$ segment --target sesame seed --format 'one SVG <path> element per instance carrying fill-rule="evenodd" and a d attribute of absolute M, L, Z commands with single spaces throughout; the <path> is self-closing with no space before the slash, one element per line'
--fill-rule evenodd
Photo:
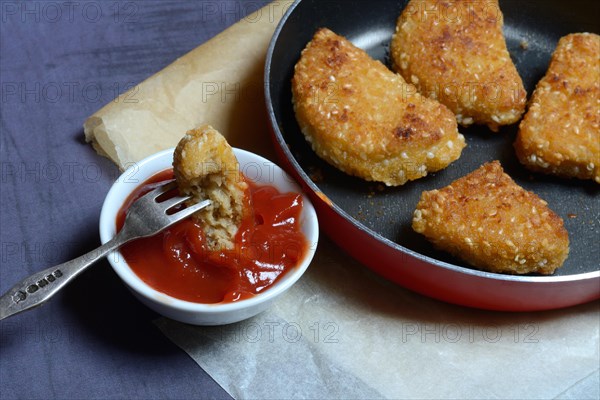
<path fill-rule="evenodd" d="M 417 221 L 418 220 L 422 219 L 422 214 L 421 210 L 417 209 L 417 211 L 416 209 L 414 213 L 414 217 Z"/>

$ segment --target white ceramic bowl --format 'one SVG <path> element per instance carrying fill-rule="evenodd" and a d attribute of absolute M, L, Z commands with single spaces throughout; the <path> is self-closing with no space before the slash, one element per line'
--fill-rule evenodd
<path fill-rule="evenodd" d="M 114 270 L 139 300 L 150 308 L 163 315 L 182 322 L 198 325 L 221 325 L 240 321 L 251 317 L 267 309 L 275 299 L 286 291 L 303 275 L 310 263 L 316 250 L 319 232 L 316 213 L 308 197 L 303 195 L 303 210 L 301 216 L 302 230 L 309 244 L 305 257 L 297 267 L 289 272 L 269 288 L 252 298 L 231 303 L 215 304 L 205 304 L 189 302 L 175 298 L 154 289 L 139 278 L 131 269 L 118 250 L 107 257 Z M 116 215 L 130 193 L 151 176 L 172 166 L 173 149 L 168 149 L 146 158 L 125 171 L 113 185 L 104 201 L 100 218 L 100 239 L 103 244 L 116 235 Z M 240 170 L 250 179 L 255 182 L 273 185 L 282 192 L 293 192 L 302 193 L 300 187 L 279 167 L 270 161 L 255 154 L 239 149 L 233 149 L 240 164 Z"/>

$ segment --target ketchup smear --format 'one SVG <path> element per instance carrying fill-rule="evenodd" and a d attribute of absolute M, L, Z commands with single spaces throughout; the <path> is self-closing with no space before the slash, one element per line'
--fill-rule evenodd
<path fill-rule="evenodd" d="M 308 247 L 307 241 L 301 230 L 299 219 L 302 209 L 302 197 L 295 193 L 281 193 L 273 186 L 256 184 L 247 179 L 249 187 L 247 194 L 251 212 L 244 218 L 235 238 L 235 249 L 222 251 L 208 251 L 204 243 L 203 231 L 193 218 L 183 220 L 155 236 L 136 240 L 123 246 L 120 251 L 131 268 L 142 280 L 155 289 L 176 298 L 197 303 L 224 303 L 249 298 L 265 290 L 290 270 L 296 267 L 305 254 Z M 173 178 L 173 170 L 166 170 L 155 175 L 138 187 L 128 198 L 117 215 L 117 229 L 121 230 L 128 209 L 134 201 L 165 181 Z"/>

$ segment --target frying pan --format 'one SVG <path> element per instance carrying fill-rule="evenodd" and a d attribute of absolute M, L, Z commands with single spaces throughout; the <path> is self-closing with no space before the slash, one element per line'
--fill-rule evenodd
<path fill-rule="evenodd" d="M 305 140 L 296 121 L 291 100 L 291 82 L 294 66 L 304 48 L 318 28 L 326 27 L 344 36 L 389 67 L 389 46 L 397 18 L 408 1 L 361 1 L 299 0 L 290 7 L 275 32 L 268 51 L 265 72 L 265 92 L 274 143 L 282 163 L 311 196 L 325 233 L 352 256 L 382 276 L 405 287 L 428 296 L 452 303 L 486 309 L 512 311 L 528 311 L 560 308 L 600 299 L 600 186 L 592 181 L 572 180 L 532 173 L 519 164 L 512 147 L 517 131 L 517 125 L 502 128 L 499 133 L 493 133 L 484 127 L 459 128 L 468 141 L 460 159 L 444 170 L 400 187 L 390 188 L 344 174 L 317 157 Z M 563 267 L 551 276 L 516 276 L 479 271 L 435 248 L 411 228 L 412 214 L 423 191 L 444 187 L 490 160 L 499 160 L 508 174 L 521 186 L 538 194 L 564 221 L 570 237 L 570 254 Z M 500 6 L 505 18 L 504 32 L 510 52 L 530 96 L 538 80 L 545 74 L 552 53 L 560 37 L 571 32 L 599 32 L 600 1 L 541 1 L 501 1 Z"/>

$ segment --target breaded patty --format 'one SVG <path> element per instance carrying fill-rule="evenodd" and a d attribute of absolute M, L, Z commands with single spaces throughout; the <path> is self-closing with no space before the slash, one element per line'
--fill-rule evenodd
<path fill-rule="evenodd" d="M 593 179 L 600 184 L 600 35 L 586 33 L 576 33 L 561 38 L 553 55 L 547 73 L 537 85 L 532 97 L 528 111 L 521 123 L 515 146 L 516 152 L 521 163 L 533 170 L 568 177 L 575 177 L 583 179 Z"/>
<path fill-rule="evenodd" d="M 480 269 L 493 272 L 517 274 L 534 273 L 551 274 L 562 265 L 569 253 L 569 238 L 561 218 L 547 207 L 547 203 L 536 195 L 521 188 L 503 171 L 499 162 L 495 161 L 484 165 L 475 171 L 444 188 L 423 193 L 414 213 L 412 225 L 415 231 L 422 234 L 439 248 L 446 251 Z"/>
<path fill-rule="evenodd" d="M 379 181 L 389 186 L 400 185 L 444 168 L 459 157 L 465 145 L 464 138 L 458 131 L 455 117 L 445 106 L 419 95 L 414 86 L 406 83 L 401 76 L 390 71 L 381 63 L 370 58 L 367 53 L 353 45 L 347 40 L 327 29 L 320 29 L 304 50 L 296 66 L 292 84 L 293 99 L 297 120 L 304 135 L 319 156 L 341 170 L 369 181 Z"/>
<path fill-rule="evenodd" d="M 173 165 L 175 176 L 180 192 L 194 197 L 188 203 L 193 204 L 208 199 L 212 201 L 211 205 L 195 213 L 193 217 L 201 226 L 205 234 L 207 246 L 210 250 L 232 249 L 234 245 L 234 239 L 243 217 L 247 209 L 247 198 L 246 193 L 248 186 L 239 171 L 239 165 L 231 147 L 220 133 L 210 126 L 206 125 L 196 129 L 188 131 L 178 144 L 175 150 Z"/>
<path fill-rule="evenodd" d="M 499 125 L 515 124 L 521 117 L 526 107 L 526 92 L 516 68 L 510 57 L 503 34 L 503 15 L 496 0 L 410 0 L 399 18 L 391 46 L 391 54 L 394 67 L 407 81 L 415 84 L 421 93 L 437 100 L 449 107 L 456 115 L 458 121 L 461 125 L 482 124 L 497 132 Z"/>

